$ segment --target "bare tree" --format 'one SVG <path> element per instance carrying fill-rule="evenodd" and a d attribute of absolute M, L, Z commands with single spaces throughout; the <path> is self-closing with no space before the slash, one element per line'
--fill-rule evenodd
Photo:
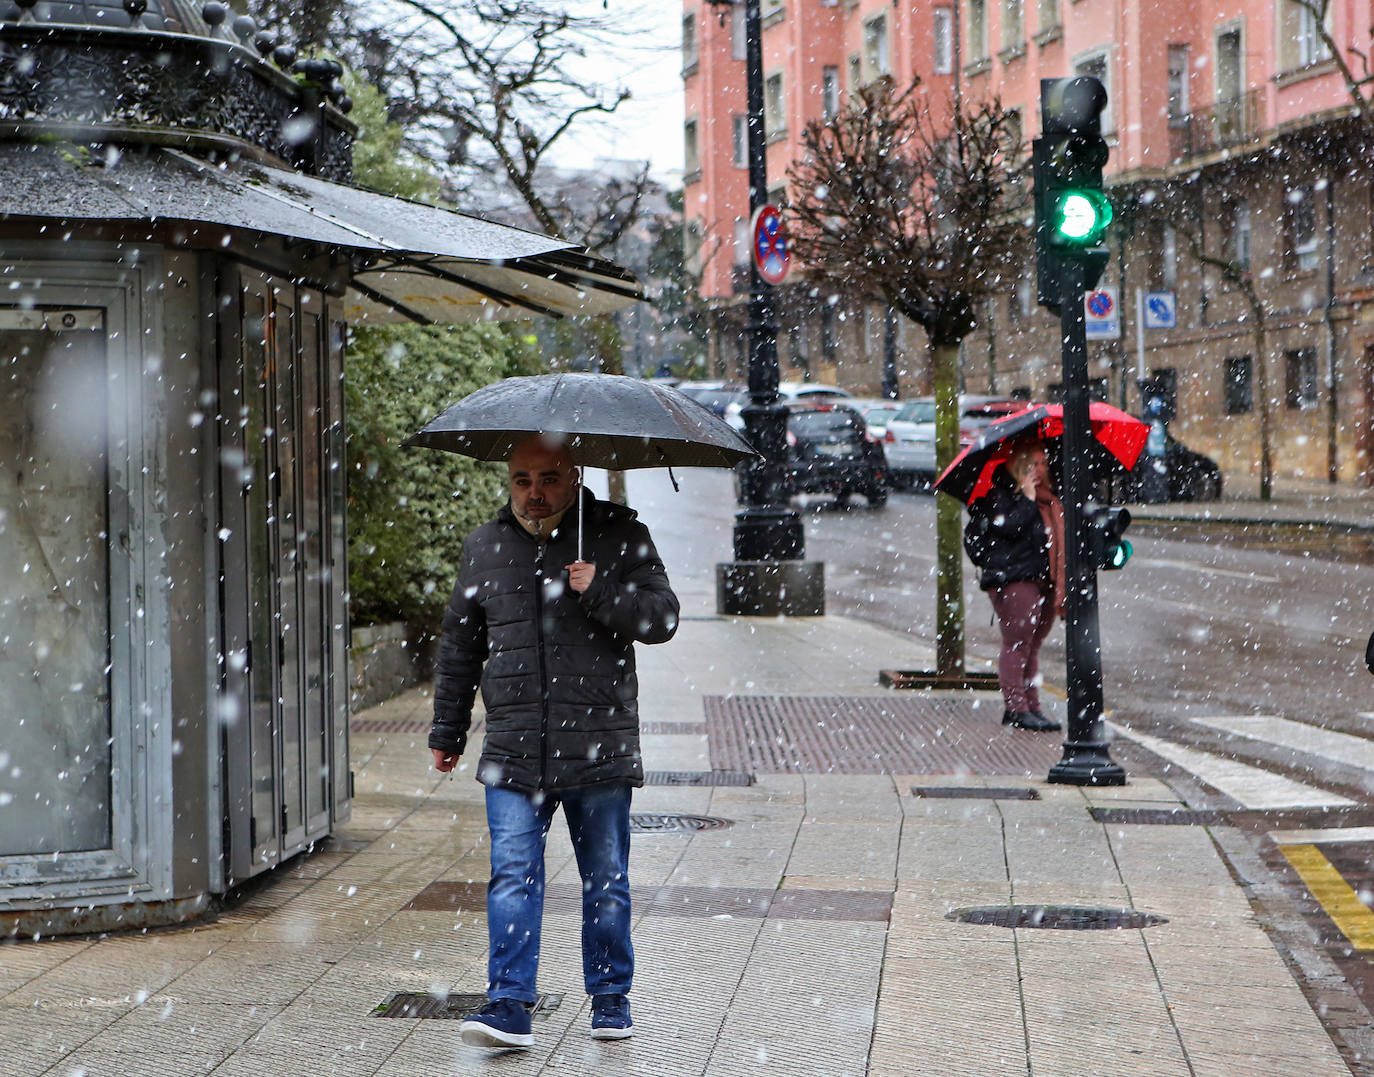
<path fill-rule="evenodd" d="M 1333 61 L 1341 75 L 1344 84 L 1365 128 L 1374 133 L 1374 77 L 1369 52 L 1352 44 L 1344 46 L 1336 40 L 1331 31 L 1329 20 L 1331 0 L 1289 0 L 1295 8 L 1305 10 L 1313 20 L 1316 37 L 1321 41 L 1327 58 Z M 1374 44 L 1374 24 L 1368 28 L 1369 43 Z"/>
<path fill-rule="evenodd" d="M 886 79 L 865 86 L 833 120 L 810 122 L 804 133 L 805 158 L 789 169 L 796 252 L 810 274 L 822 284 L 866 301 L 885 303 L 922 327 L 927 334 L 937 411 L 937 466 L 942 469 L 956 456 L 958 441 L 958 362 L 960 342 L 976 327 L 976 306 L 1022 270 L 1025 230 L 1022 219 L 1024 157 L 1017 118 L 994 100 L 978 103 L 950 102 L 936 119 L 917 83 L 900 92 Z M 941 496 L 937 507 L 937 674 L 953 678 L 964 671 L 964 625 L 960 505 L 953 499 Z"/>

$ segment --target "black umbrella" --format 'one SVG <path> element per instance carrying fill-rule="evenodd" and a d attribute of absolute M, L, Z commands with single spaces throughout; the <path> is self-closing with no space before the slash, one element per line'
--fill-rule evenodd
<path fill-rule="evenodd" d="M 508 460 L 517 444 L 536 434 L 562 442 L 578 465 L 618 470 L 652 467 L 730 467 L 757 454 L 739 434 L 707 408 L 671 387 L 620 375 L 573 373 L 511 378 L 479 389 L 444 411 L 403 443 L 449 451 L 486 461 Z M 579 515 L 579 560 L 581 555 L 581 527 Z"/>
<path fill-rule="evenodd" d="M 449 451 L 483 460 L 507 460 L 518 443 L 537 433 L 563 441 L 577 465 L 619 470 L 653 467 L 730 467 L 757 454 L 741 436 L 707 408 L 669 386 L 619 375 L 572 373 L 511 378 L 479 389 L 445 410 L 404 443 Z"/>

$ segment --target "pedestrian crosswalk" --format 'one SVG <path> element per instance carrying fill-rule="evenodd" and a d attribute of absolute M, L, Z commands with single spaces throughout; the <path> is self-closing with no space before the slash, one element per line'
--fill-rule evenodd
<path fill-rule="evenodd" d="M 1113 733 L 1139 744 L 1170 763 L 1179 767 L 1249 809 L 1262 810 L 1351 806 L 1354 801 L 1309 784 L 1267 770 L 1136 730 L 1122 724 L 1112 724 Z M 1200 725 L 1223 719 L 1195 719 Z"/>

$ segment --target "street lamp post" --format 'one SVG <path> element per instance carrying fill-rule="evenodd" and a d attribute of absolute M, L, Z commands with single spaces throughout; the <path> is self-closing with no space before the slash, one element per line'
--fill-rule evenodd
<path fill-rule="evenodd" d="M 748 314 L 748 374 L 749 404 L 742 409 L 748 439 L 762 455 L 743 470 L 739 487 L 740 510 L 736 514 L 733 532 L 734 562 L 717 565 L 718 610 L 723 613 L 769 615 L 818 615 L 824 610 L 823 564 L 804 561 L 804 531 L 799 515 L 787 505 L 782 483 L 786 457 L 786 409 L 778 399 L 777 324 L 773 309 L 773 287 L 762 276 L 756 258 L 751 257 Z M 749 204 L 751 223 L 768 199 L 760 0 L 743 0 L 745 46 Z M 722 10 L 734 6 L 737 0 L 707 0 Z"/>

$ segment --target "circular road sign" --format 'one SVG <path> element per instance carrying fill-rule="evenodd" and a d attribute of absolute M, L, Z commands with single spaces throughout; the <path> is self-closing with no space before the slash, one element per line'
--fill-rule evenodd
<path fill-rule="evenodd" d="M 753 257 L 761 278 L 767 283 L 775 285 L 781 283 L 789 273 L 791 260 L 789 239 L 786 226 L 777 207 L 772 205 L 764 205 L 755 212 L 752 223 Z"/>
<path fill-rule="evenodd" d="M 1114 298 L 1110 293 L 1103 291 L 1093 291 L 1086 298 L 1086 308 L 1089 314 L 1097 318 L 1105 318 L 1110 317 L 1114 309 Z"/>

